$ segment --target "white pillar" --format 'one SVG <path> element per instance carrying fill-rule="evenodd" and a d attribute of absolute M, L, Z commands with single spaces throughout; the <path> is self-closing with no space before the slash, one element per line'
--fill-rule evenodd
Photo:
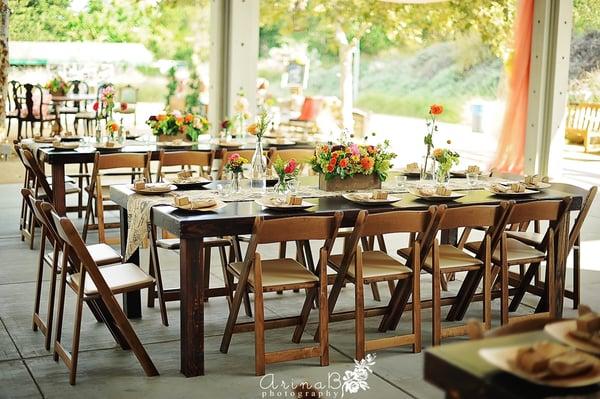
<path fill-rule="evenodd" d="M 213 126 L 218 126 L 221 120 L 233 114 L 233 104 L 239 90 L 243 91 L 250 104 L 250 110 L 254 114 L 256 110 L 256 85 L 259 44 L 259 18 L 260 4 L 259 0 L 212 0 L 211 8 L 210 84 L 209 120 Z"/>
<path fill-rule="evenodd" d="M 535 0 L 529 91 L 528 120 L 525 149 L 525 173 L 536 173 L 547 174 L 553 177 L 560 177 L 562 166 L 561 162 L 564 143 L 564 123 L 568 93 L 568 79 L 573 7 L 572 0 L 557 1 L 549 0 Z"/>

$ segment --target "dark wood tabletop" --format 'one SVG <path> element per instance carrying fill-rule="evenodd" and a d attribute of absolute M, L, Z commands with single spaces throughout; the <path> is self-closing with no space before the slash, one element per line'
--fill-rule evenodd
<path fill-rule="evenodd" d="M 500 399 L 565 397 L 600 398 L 600 385 L 595 385 L 583 388 L 560 389 L 541 386 L 529 382 L 505 372 L 490 364 L 478 355 L 478 349 L 531 344 L 543 340 L 553 340 L 543 331 L 532 332 L 458 343 L 446 344 L 425 351 L 424 374 L 425 380 L 446 392 L 448 398 L 481 398 Z"/>
<path fill-rule="evenodd" d="M 400 194 L 402 201 L 389 205 L 364 206 L 354 203 L 341 197 L 313 198 L 306 198 L 316 206 L 303 210 L 295 210 L 281 211 L 265 209 L 252 201 L 234 202 L 229 203 L 226 207 L 216 212 L 198 214 L 167 206 L 158 206 L 154 208 L 154 220 L 157 225 L 181 237 L 201 236 L 206 237 L 225 235 L 250 234 L 255 217 L 260 216 L 268 218 L 321 214 L 326 215 L 339 211 L 344 212 L 343 226 L 352 226 L 356 216 L 360 210 L 366 209 L 370 212 L 382 212 L 406 209 L 416 210 L 425 209 L 434 203 L 424 201 L 408 193 Z M 517 202 L 547 199 L 561 199 L 567 196 L 573 197 L 572 210 L 580 209 L 586 191 L 576 186 L 565 184 L 554 184 L 551 189 L 526 197 L 516 199 Z M 467 191 L 467 195 L 456 201 L 445 202 L 447 206 L 452 207 L 477 204 L 496 204 L 504 200 L 485 190 Z M 125 185 L 111 186 L 111 199 L 122 207 L 127 207 L 127 199 L 133 192 Z"/>
<path fill-rule="evenodd" d="M 168 152 L 175 151 L 203 151 L 207 152 L 215 150 L 218 159 L 223 149 L 227 149 L 228 152 L 234 152 L 237 150 L 251 150 L 255 148 L 253 143 L 248 143 L 236 148 L 229 148 L 223 147 L 217 144 L 205 143 L 199 143 L 186 147 L 180 147 L 176 148 L 172 147 L 162 146 L 153 143 L 147 144 L 140 141 L 126 145 L 122 148 L 115 150 L 100 150 L 100 153 L 139 153 L 152 152 L 152 160 L 158 160 L 160 150 Z M 38 160 L 51 165 L 56 164 L 67 164 L 92 163 L 97 149 L 91 146 L 87 147 L 82 146 L 74 150 L 59 150 L 55 149 L 50 145 L 45 146 L 39 145 L 37 153 Z M 314 148 L 314 144 L 294 144 L 292 148 Z M 277 148 L 276 144 L 269 145 L 265 144 L 264 149 Z M 285 146 L 285 148 L 290 148 L 290 146 Z"/>

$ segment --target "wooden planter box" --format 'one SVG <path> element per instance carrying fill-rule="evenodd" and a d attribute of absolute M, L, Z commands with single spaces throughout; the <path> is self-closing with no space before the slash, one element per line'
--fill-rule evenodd
<path fill-rule="evenodd" d="M 190 141 L 190 140 L 186 133 L 180 133 L 176 135 L 161 135 L 157 136 L 157 141 L 160 142 L 171 142 L 176 140 L 179 139 L 183 141 Z"/>
<path fill-rule="evenodd" d="M 344 179 L 337 177 L 335 177 L 327 181 L 324 174 L 319 174 L 319 189 L 326 191 L 339 191 L 364 190 L 381 189 L 382 183 L 376 174 L 368 175 L 357 174 L 352 177 L 348 177 Z"/>

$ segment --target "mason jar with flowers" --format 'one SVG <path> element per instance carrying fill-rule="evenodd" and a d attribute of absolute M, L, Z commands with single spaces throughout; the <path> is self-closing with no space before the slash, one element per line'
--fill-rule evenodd
<path fill-rule="evenodd" d="M 292 191 L 297 182 L 297 178 L 300 172 L 301 168 L 301 164 L 296 161 L 296 159 L 292 158 L 285 162 L 278 156 L 276 160 L 273 163 L 273 168 L 278 177 L 278 182 L 274 188 L 276 192 L 284 194 Z"/>
<path fill-rule="evenodd" d="M 240 191 L 240 180 L 243 176 L 243 165 L 247 164 L 248 160 L 242 157 L 237 153 L 232 153 L 228 158 L 224 167 L 226 172 L 231 173 L 231 177 L 232 191 L 236 193 Z"/>
<path fill-rule="evenodd" d="M 197 117 L 190 113 L 183 115 L 177 112 L 162 114 L 151 116 L 146 123 L 150 126 L 154 135 L 158 137 L 158 141 L 186 140 L 197 141 L 199 136 L 208 132 L 210 125 L 207 119 L 201 116 Z"/>
<path fill-rule="evenodd" d="M 389 140 L 381 144 L 375 145 L 361 145 L 354 143 L 346 143 L 338 145 L 321 145 L 316 147 L 315 154 L 310 161 L 313 171 L 319 173 L 319 188 L 326 191 L 337 191 L 360 190 L 381 188 L 382 182 L 386 180 L 391 166 L 391 161 L 397 155 L 389 150 Z"/>
<path fill-rule="evenodd" d="M 460 156 L 459 154 L 455 152 L 445 148 L 435 148 L 432 154 L 435 161 L 435 180 L 437 184 L 441 185 L 445 185 L 448 181 L 451 168 L 455 165 L 458 165 Z"/>

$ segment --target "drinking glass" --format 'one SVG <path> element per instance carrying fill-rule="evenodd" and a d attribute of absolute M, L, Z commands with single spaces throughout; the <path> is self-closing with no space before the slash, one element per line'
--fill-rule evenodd
<path fill-rule="evenodd" d="M 396 184 L 399 189 L 404 189 L 406 184 L 407 178 L 407 176 L 405 175 L 397 175 L 396 178 Z"/>
<path fill-rule="evenodd" d="M 479 173 L 467 173 L 466 176 L 468 185 L 471 187 L 477 186 L 479 178 Z"/>

